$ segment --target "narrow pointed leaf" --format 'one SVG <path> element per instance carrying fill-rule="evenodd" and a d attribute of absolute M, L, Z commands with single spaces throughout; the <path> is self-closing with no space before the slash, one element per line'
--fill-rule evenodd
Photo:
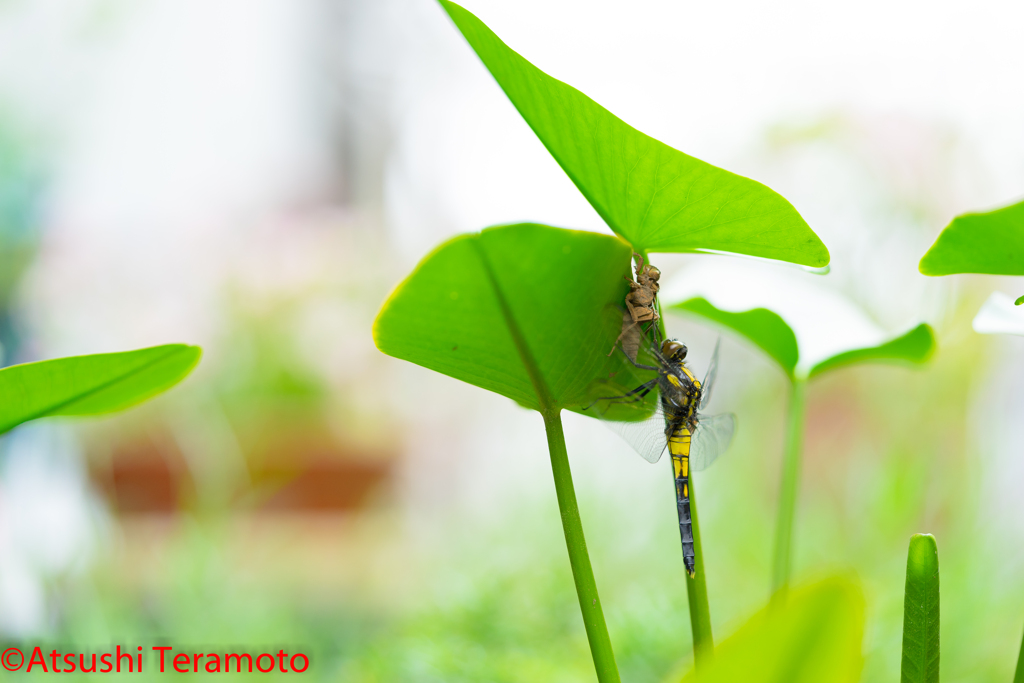
<path fill-rule="evenodd" d="M 779 315 L 765 308 L 757 308 L 740 312 L 732 312 L 719 309 L 704 298 L 694 298 L 671 306 L 666 309 L 700 317 L 713 324 L 724 327 L 747 339 L 758 347 L 779 364 L 788 377 L 792 380 L 799 357 L 799 353 L 796 336 L 793 331 Z"/>
<path fill-rule="evenodd" d="M 731 683 L 739 681 L 746 683 L 852 683 L 860 679 L 862 660 L 861 652 L 864 628 L 864 600 L 857 586 L 844 579 L 829 579 L 820 583 L 792 592 L 783 605 L 766 608 L 754 616 L 735 633 L 716 647 L 714 659 L 710 666 L 701 670 L 699 677 L 692 671 L 683 678 L 684 683 Z"/>
<path fill-rule="evenodd" d="M 1024 295 L 1022 295 L 1022 296 L 1016 299 L 1014 303 L 1018 306 L 1024 304 Z"/>
<path fill-rule="evenodd" d="M 372 330 L 379 350 L 505 396 L 532 410 L 579 409 L 588 404 L 587 393 L 591 380 L 622 368 L 625 363 L 622 353 L 607 356 L 621 326 L 621 306 L 628 286 L 624 278 L 630 267 L 631 247 L 616 237 L 533 224 L 516 224 L 452 238 L 426 257 L 390 297 L 381 310 Z"/>
<path fill-rule="evenodd" d="M 170 388 L 189 374 L 199 361 L 202 352 L 199 347 L 180 344 L 172 344 L 125 352 L 68 357 L 13 366 L 0 370 L 0 434 L 30 420 L 52 416 L 79 416 L 109 413 L 128 408 Z"/>
<path fill-rule="evenodd" d="M 441 4 L 533 131 L 611 229 L 631 243 L 636 250 L 647 252 L 686 252 L 708 250 L 738 253 L 818 267 L 829 263 L 828 250 L 788 201 L 758 182 L 723 170 L 687 155 L 636 130 L 578 90 L 544 73 L 501 41 L 482 21 L 459 5 L 443 0 Z"/>
<path fill-rule="evenodd" d="M 939 683 L 940 640 L 939 570 L 936 541 L 931 534 L 915 534 L 910 541 L 907 564 L 901 679 L 902 683 Z"/>
<path fill-rule="evenodd" d="M 838 354 L 815 365 L 809 372 L 809 378 L 813 378 L 827 371 L 840 367 L 868 361 L 888 361 L 922 363 L 929 359 L 935 348 L 935 341 L 933 331 L 929 325 L 922 323 L 907 333 L 890 341 L 877 346 L 852 350 Z"/>
<path fill-rule="evenodd" d="M 919 263 L 920 272 L 931 277 L 961 273 L 976 273 L 1002 275 L 1024 275 L 1024 201 L 986 213 L 969 213 L 956 217 L 943 231 Z"/>

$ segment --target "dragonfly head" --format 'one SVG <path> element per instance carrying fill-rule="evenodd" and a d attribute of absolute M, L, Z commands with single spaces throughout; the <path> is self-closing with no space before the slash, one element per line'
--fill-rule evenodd
<path fill-rule="evenodd" d="M 661 353 L 664 358 L 670 362 L 681 362 L 686 359 L 687 351 L 687 347 L 675 340 L 667 339 L 662 344 Z"/>

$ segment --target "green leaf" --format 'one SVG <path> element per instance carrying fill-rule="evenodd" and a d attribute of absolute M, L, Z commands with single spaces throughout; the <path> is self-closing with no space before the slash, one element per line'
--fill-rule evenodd
<path fill-rule="evenodd" d="M 931 356 L 935 347 L 934 333 L 929 325 L 922 323 L 907 333 L 890 341 L 877 346 L 851 350 L 835 355 L 815 365 L 810 371 L 808 377 L 813 378 L 829 370 L 866 361 L 889 361 L 923 363 Z"/>
<path fill-rule="evenodd" d="M 447 0 L 440 1 L 447 12 L 536 135 L 612 230 L 630 242 L 636 250 L 646 252 L 722 251 L 782 260 L 813 267 L 824 267 L 829 261 L 828 250 L 790 203 L 763 184 L 728 172 L 676 150 L 632 128 L 578 90 L 545 74 L 509 47 L 472 13 Z"/>
<path fill-rule="evenodd" d="M 701 671 L 699 677 L 692 671 L 684 677 L 683 682 L 720 683 L 764 683 L 784 681 L 788 683 L 852 683 L 860 679 L 862 661 L 861 652 L 864 627 L 864 602 L 859 588 L 846 579 L 835 578 L 792 592 L 784 604 L 762 610 L 716 648 L 713 663 Z"/>
<path fill-rule="evenodd" d="M 12 366 L 0 370 L 0 434 L 30 420 L 53 416 L 78 416 L 104 414 L 122 410 L 163 392 L 183 379 L 197 364 L 201 355 L 200 347 L 179 344 L 172 344 L 124 352 L 70 357 Z"/>
<path fill-rule="evenodd" d="M 719 309 L 703 298 L 694 298 L 671 306 L 666 310 L 675 310 L 698 316 L 710 322 L 727 328 L 745 338 L 757 346 L 778 363 L 792 381 L 799 356 L 797 340 L 793 331 L 779 315 L 765 308 L 757 308 L 740 312 L 730 312 Z"/>
<path fill-rule="evenodd" d="M 1014 301 L 1015 305 L 1020 305 L 1024 304 L 1024 295 L 1023 295 Z"/>
<path fill-rule="evenodd" d="M 940 234 L 938 238 L 919 263 L 920 272 L 931 277 L 961 273 L 976 273 L 1002 275 L 1024 275 L 1024 201 L 986 213 L 969 213 L 956 217 Z"/>
<path fill-rule="evenodd" d="M 911 539 L 908 553 L 905 598 L 901 683 L 939 683 L 940 640 L 940 613 L 939 572 L 937 549 L 935 538 L 929 534 L 915 534 Z"/>
<path fill-rule="evenodd" d="M 387 300 L 374 323 L 373 334 L 377 347 L 386 354 L 409 361 L 513 399 L 525 407 L 541 411 L 562 409 L 579 410 L 589 404 L 593 379 L 622 371 L 627 363 L 622 352 L 607 355 L 619 333 L 631 256 L 630 246 L 616 237 L 533 224 L 514 224 L 458 236 L 429 254 Z"/>

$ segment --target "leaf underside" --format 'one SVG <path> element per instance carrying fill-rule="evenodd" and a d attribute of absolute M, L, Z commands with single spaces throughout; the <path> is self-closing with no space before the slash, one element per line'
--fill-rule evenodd
<path fill-rule="evenodd" d="M 724 170 L 687 155 L 636 130 L 579 91 L 543 72 L 510 48 L 472 13 L 447 0 L 440 3 L 533 131 L 610 228 L 640 252 L 689 252 L 707 250 L 728 252 L 787 261 L 813 267 L 823 267 L 830 261 L 826 247 L 789 202 L 763 184 Z"/>
<path fill-rule="evenodd" d="M 861 652 L 864 627 L 864 601 L 859 589 L 847 580 L 835 578 L 792 592 L 783 606 L 762 610 L 716 648 L 713 662 L 700 672 L 699 678 L 692 671 L 683 679 L 684 683 L 732 683 L 740 680 L 746 683 L 852 683 L 860 679 L 862 661 Z"/>
<path fill-rule="evenodd" d="M 785 373 L 792 379 L 799 356 L 797 340 L 793 331 L 779 315 L 763 307 L 740 312 L 730 312 L 719 309 L 703 298 L 694 298 L 671 306 L 666 309 L 695 315 L 717 325 L 725 327 L 753 343 L 779 364 Z"/>
<path fill-rule="evenodd" d="M 939 683 L 940 641 L 939 569 L 936 543 L 933 536 L 926 534 L 916 534 L 911 538 L 908 555 L 906 581 L 901 679 L 902 683 Z"/>
<path fill-rule="evenodd" d="M 973 273 L 1003 275 L 1024 275 L 1024 201 L 986 213 L 969 213 L 956 217 L 940 234 L 936 241 L 920 261 L 919 269 L 922 274 L 936 276 L 964 273 Z"/>
<path fill-rule="evenodd" d="M 513 399 L 525 407 L 541 411 L 563 409 L 582 411 L 589 404 L 594 378 L 620 377 L 623 384 L 616 384 L 618 394 L 632 381 L 624 354 L 607 355 L 621 328 L 623 299 L 628 286 L 623 276 L 630 272 L 631 247 L 617 237 L 534 224 L 517 224 L 486 229 L 479 233 L 457 236 L 429 254 L 387 300 L 373 326 L 374 341 L 381 351 Z"/>
<path fill-rule="evenodd" d="M 819 363 L 810 370 L 808 377 L 813 378 L 827 371 L 849 365 L 865 362 L 900 362 L 923 363 L 929 359 L 935 348 L 934 333 L 929 325 L 922 323 L 905 334 L 890 341 L 877 346 L 851 350 L 838 354 Z"/>
<path fill-rule="evenodd" d="M 116 412 L 141 402 L 169 388 L 184 378 L 197 364 L 201 355 L 199 347 L 180 344 L 172 344 L 125 352 L 69 357 L 13 366 L 0 370 L 0 396 L 4 402 L 0 406 L 0 434 L 27 421 L 50 416 L 83 416 Z"/>

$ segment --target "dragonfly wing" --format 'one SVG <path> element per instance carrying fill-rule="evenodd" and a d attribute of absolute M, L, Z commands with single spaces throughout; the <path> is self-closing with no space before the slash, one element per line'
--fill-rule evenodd
<path fill-rule="evenodd" d="M 659 461 L 667 446 L 664 417 L 659 406 L 655 414 L 648 419 L 641 422 L 602 421 L 605 425 L 632 447 L 638 454 L 650 463 L 655 463 Z"/>
<path fill-rule="evenodd" d="M 692 441 L 690 456 L 690 465 L 693 470 L 699 471 L 708 467 L 721 455 L 728 449 L 734 435 L 736 422 L 733 413 L 700 417 Z"/>
<path fill-rule="evenodd" d="M 721 338 L 719 337 L 716 343 L 704 380 L 701 385 L 701 397 L 698 409 L 705 409 L 710 400 L 712 389 L 717 375 L 719 350 Z"/>
<path fill-rule="evenodd" d="M 596 393 L 593 403 L 586 409 L 586 413 L 599 418 L 606 426 L 617 434 L 647 461 L 653 463 L 658 461 L 666 447 L 665 422 L 658 395 L 657 378 L 652 378 L 627 393 L 620 395 L 610 395 L 609 391 L 615 387 L 602 382 L 595 383 Z"/>

